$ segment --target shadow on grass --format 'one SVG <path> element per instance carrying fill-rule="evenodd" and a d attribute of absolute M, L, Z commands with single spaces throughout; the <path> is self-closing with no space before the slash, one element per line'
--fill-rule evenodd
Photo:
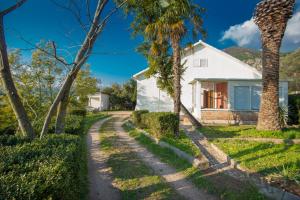
<path fill-rule="evenodd" d="M 199 169 L 192 167 L 190 163 L 183 159 L 177 156 L 174 152 L 169 149 L 161 147 L 157 145 L 150 139 L 144 135 L 137 131 L 129 127 L 124 127 L 129 133 L 129 134 L 156 156 L 159 157 L 162 162 L 164 162 L 177 169 L 177 171 L 185 174 L 187 179 L 191 181 L 199 188 L 209 193 L 213 194 L 217 196 L 221 199 L 259 199 L 265 199 L 257 190 L 251 183 L 234 179 L 224 174 L 215 172 L 209 172 L 208 171 L 209 175 L 204 172 L 199 171 Z"/>

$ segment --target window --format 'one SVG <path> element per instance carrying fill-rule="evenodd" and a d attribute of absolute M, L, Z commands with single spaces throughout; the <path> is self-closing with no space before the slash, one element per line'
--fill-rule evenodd
<path fill-rule="evenodd" d="M 248 86 L 236 86 L 234 89 L 234 101 L 235 109 L 238 110 L 249 110 L 250 108 L 250 87 Z"/>
<path fill-rule="evenodd" d="M 194 58 L 193 62 L 193 66 L 196 67 L 208 67 L 208 59 L 204 59 Z"/>
<path fill-rule="evenodd" d="M 200 67 L 208 67 L 208 59 L 200 59 Z"/>
<path fill-rule="evenodd" d="M 260 105 L 261 91 L 261 87 L 255 86 L 254 85 L 251 89 L 251 109 L 254 110 L 259 110 Z"/>
<path fill-rule="evenodd" d="M 284 105 L 284 99 L 283 88 L 281 87 L 279 87 L 279 105 L 282 106 Z"/>

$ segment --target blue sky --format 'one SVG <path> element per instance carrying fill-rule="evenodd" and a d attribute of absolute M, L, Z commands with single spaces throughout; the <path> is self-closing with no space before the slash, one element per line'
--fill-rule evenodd
<path fill-rule="evenodd" d="M 55 41 L 62 54 L 67 50 L 72 53 L 76 51 L 76 45 L 79 45 L 83 39 L 84 33 L 72 15 L 68 12 L 56 6 L 49 0 L 29 0 L 24 6 L 5 17 L 6 36 L 9 49 L 19 48 L 24 49 L 23 54 L 25 59 L 30 59 L 30 46 L 23 41 L 20 36 L 33 43 L 37 43 L 42 39 Z M 97 42 L 94 50 L 95 54 L 91 56 L 88 61 L 91 65 L 91 69 L 94 76 L 101 79 L 104 85 L 108 85 L 114 82 L 122 83 L 127 80 L 134 74 L 145 68 L 147 64 L 145 59 L 134 50 L 142 40 L 141 38 L 132 38 L 130 29 L 131 17 L 126 18 L 121 11 L 112 17 L 104 31 L 100 36 Z M 252 0 L 248 1 L 242 0 L 197 0 L 195 1 L 207 10 L 204 16 L 204 27 L 208 34 L 206 42 L 220 49 L 222 49 L 232 46 L 241 46 L 259 49 L 259 32 L 251 19 L 253 11 L 259 0 Z M 299 9 L 300 0 L 297 0 L 296 10 L 294 16 L 289 25 L 282 49 L 284 51 L 290 51 L 300 47 L 300 13 Z M 0 9 L 7 7 L 14 1 L 10 0 L 1 0 Z M 107 8 L 107 12 L 115 5 L 111 2 Z M 96 1 L 92 0 L 92 8 Z"/>

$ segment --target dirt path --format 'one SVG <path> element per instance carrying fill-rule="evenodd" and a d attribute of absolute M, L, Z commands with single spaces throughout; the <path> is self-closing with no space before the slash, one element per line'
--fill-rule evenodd
<path fill-rule="evenodd" d="M 155 173 L 163 177 L 166 182 L 171 186 L 181 195 L 187 199 L 194 200 L 204 199 L 207 200 L 216 199 L 214 196 L 210 195 L 194 186 L 190 181 L 188 181 L 183 173 L 178 172 L 173 168 L 166 164 L 162 162 L 145 148 L 140 145 L 123 130 L 122 125 L 123 124 L 122 119 L 114 123 L 114 127 L 117 135 L 120 139 L 120 141 L 128 145 L 143 161 L 145 163 L 153 169 Z M 114 117 L 118 117 L 123 119 L 127 116 L 114 115 Z"/>
<path fill-rule="evenodd" d="M 120 193 L 117 189 L 113 187 L 112 183 L 112 179 L 111 179 L 109 170 L 106 165 L 107 157 L 100 150 L 99 130 L 102 124 L 110 118 L 107 118 L 96 123 L 91 127 L 88 133 L 87 144 L 89 152 L 88 163 L 88 171 L 89 183 L 90 187 L 89 188 L 89 199 L 94 200 L 116 200 L 121 199 Z"/>

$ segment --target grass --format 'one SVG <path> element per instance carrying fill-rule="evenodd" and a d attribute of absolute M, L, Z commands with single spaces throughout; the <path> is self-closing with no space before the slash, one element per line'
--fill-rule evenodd
<path fill-rule="evenodd" d="M 240 162 L 241 165 L 251 171 L 256 172 L 268 177 L 277 176 L 300 183 L 300 145 L 296 145 L 278 144 L 257 142 L 241 141 L 231 141 L 214 139 L 213 143 L 220 147 L 220 148 L 232 158 Z"/>
<path fill-rule="evenodd" d="M 101 150 L 108 156 L 107 166 L 110 167 L 114 186 L 118 188 L 121 193 L 122 199 L 126 199 L 130 200 L 135 199 L 182 199 L 171 187 L 166 184 L 160 176 L 155 175 L 152 169 L 145 165 L 137 155 L 133 152 L 131 152 L 129 147 L 119 141 L 114 131 L 112 126 L 113 120 L 108 120 L 102 127 L 100 131 Z"/>
<path fill-rule="evenodd" d="M 199 131 L 209 138 L 266 138 L 287 139 L 300 139 L 300 128 L 288 128 L 284 129 L 281 131 L 256 131 L 255 126 L 247 125 L 241 125 L 239 126 L 208 126 L 200 128 Z"/>
<path fill-rule="evenodd" d="M 170 145 L 174 146 L 188 154 L 189 154 L 195 157 L 199 157 L 201 156 L 201 152 L 195 144 L 181 131 L 179 136 L 180 137 L 176 138 L 173 136 L 163 136 L 161 139 L 161 141 L 163 141 L 170 144 Z"/>
<path fill-rule="evenodd" d="M 185 160 L 179 157 L 172 151 L 170 149 L 161 147 L 155 143 L 141 132 L 134 129 L 129 126 L 124 125 L 124 129 L 129 132 L 130 136 L 136 139 L 139 143 L 145 147 L 151 152 L 158 157 L 164 162 L 175 168 L 179 171 L 185 174 L 189 180 L 193 182 L 197 187 L 217 196 L 222 199 L 234 200 L 245 199 L 245 200 L 249 199 L 256 200 L 265 199 L 264 196 L 259 193 L 255 187 L 248 183 L 234 183 L 230 182 L 230 178 L 225 175 L 218 175 L 204 178 L 202 173 Z"/>

